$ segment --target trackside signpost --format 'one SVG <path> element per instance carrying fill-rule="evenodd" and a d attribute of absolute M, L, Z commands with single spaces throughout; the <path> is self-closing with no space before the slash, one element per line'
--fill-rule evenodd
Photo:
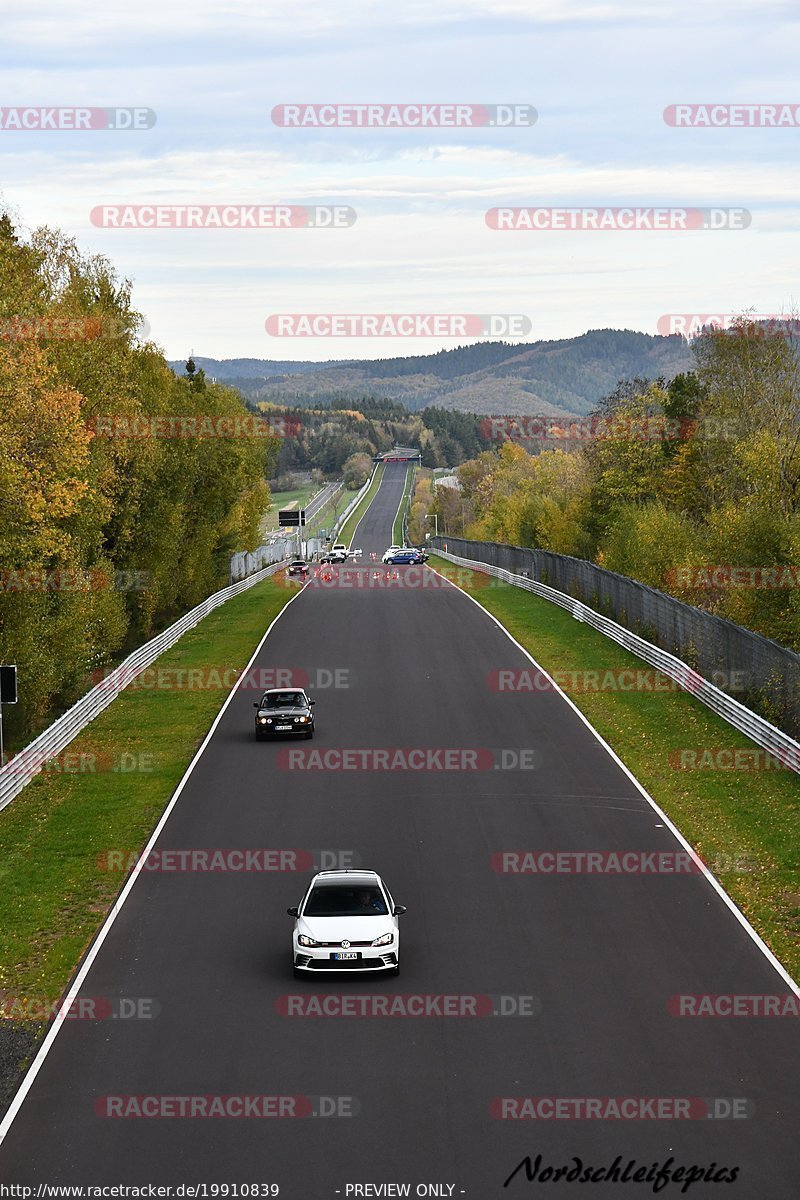
<path fill-rule="evenodd" d="M 2 704 L 7 703 L 14 704 L 18 702 L 17 683 L 17 664 L 8 665 L 0 665 L 0 769 L 4 764 L 4 755 L 2 713 Z"/>
<path fill-rule="evenodd" d="M 306 525 L 306 510 L 292 505 L 284 509 L 278 511 L 279 525 L 282 528 L 297 528 L 297 536 L 296 555 L 299 556 L 300 552 L 300 535 L 299 530 Z"/>

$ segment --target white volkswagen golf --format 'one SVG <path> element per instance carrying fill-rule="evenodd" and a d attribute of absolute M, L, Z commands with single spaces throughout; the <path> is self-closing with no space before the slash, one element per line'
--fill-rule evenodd
<path fill-rule="evenodd" d="M 314 971 L 362 971 L 383 972 L 395 975 L 399 974 L 399 929 L 397 917 L 407 911 L 404 906 L 397 905 L 377 872 L 365 870 L 320 871 L 312 879 L 300 905 L 286 910 L 295 920 L 293 939 L 293 960 L 295 977 Z"/>

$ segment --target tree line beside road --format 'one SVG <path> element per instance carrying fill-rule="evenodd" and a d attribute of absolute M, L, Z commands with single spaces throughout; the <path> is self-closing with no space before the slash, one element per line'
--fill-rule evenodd
<path fill-rule="evenodd" d="M 256 547 L 259 522 L 270 501 L 265 479 L 271 475 L 279 444 L 265 424 L 253 435 L 253 417 L 234 390 L 211 383 L 193 369 L 176 378 L 158 347 L 143 337 L 143 320 L 132 306 L 131 287 L 103 257 L 87 256 L 63 233 L 43 228 L 24 238 L 6 213 L 0 221 L 0 661 L 18 665 L 20 703 L 4 712 L 12 742 L 32 734 L 85 690 L 93 672 L 226 584 L 230 553 Z"/>

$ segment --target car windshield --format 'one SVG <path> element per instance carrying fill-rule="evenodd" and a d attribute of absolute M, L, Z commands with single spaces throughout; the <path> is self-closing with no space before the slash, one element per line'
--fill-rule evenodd
<path fill-rule="evenodd" d="M 388 911 L 383 895 L 377 886 L 367 885 L 318 884 L 312 890 L 306 902 L 303 912 L 303 917 L 331 917 L 387 915 Z"/>
<path fill-rule="evenodd" d="M 290 565 L 293 567 L 305 567 L 306 565 L 305 560 L 294 560 Z"/>
<path fill-rule="evenodd" d="M 260 703 L 262 708 L 297 707 L 305 706 L 305 698 L 303 692 L 291 691 L 277 691 L 264 694 Z"/>

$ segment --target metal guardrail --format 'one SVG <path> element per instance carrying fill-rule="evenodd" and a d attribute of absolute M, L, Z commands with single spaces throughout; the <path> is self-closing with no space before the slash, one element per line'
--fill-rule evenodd
<path fill-rule="evenodd" d="M 144 670 L 214 609 L 274 573 L 285 559 L 272 564 L 210 596 L 167 629 L 137 649 L 106 677 L 5 765 L 0 771 L 0 810 L 6 807 L 42 769 L 48 761 L 58 754 L 89 724 Z"/>
<path fill-rule="evenodd" d="M 574 618 L 594 628 L 672 679 L 684 690 L 692 694 L 724 720 L 770 753 L 785 766 L 800 774 L 800 743 L 705 679 L 682 660 L 647 641 L 569 595 L 525 576 L 518 575 L 495 565 L 461 557 L 448 552 L 446 548 L 436 547 L 437 554 L 456 565 L 496 577 L 507 583 L 531 592 L 569 611 Z"/>

